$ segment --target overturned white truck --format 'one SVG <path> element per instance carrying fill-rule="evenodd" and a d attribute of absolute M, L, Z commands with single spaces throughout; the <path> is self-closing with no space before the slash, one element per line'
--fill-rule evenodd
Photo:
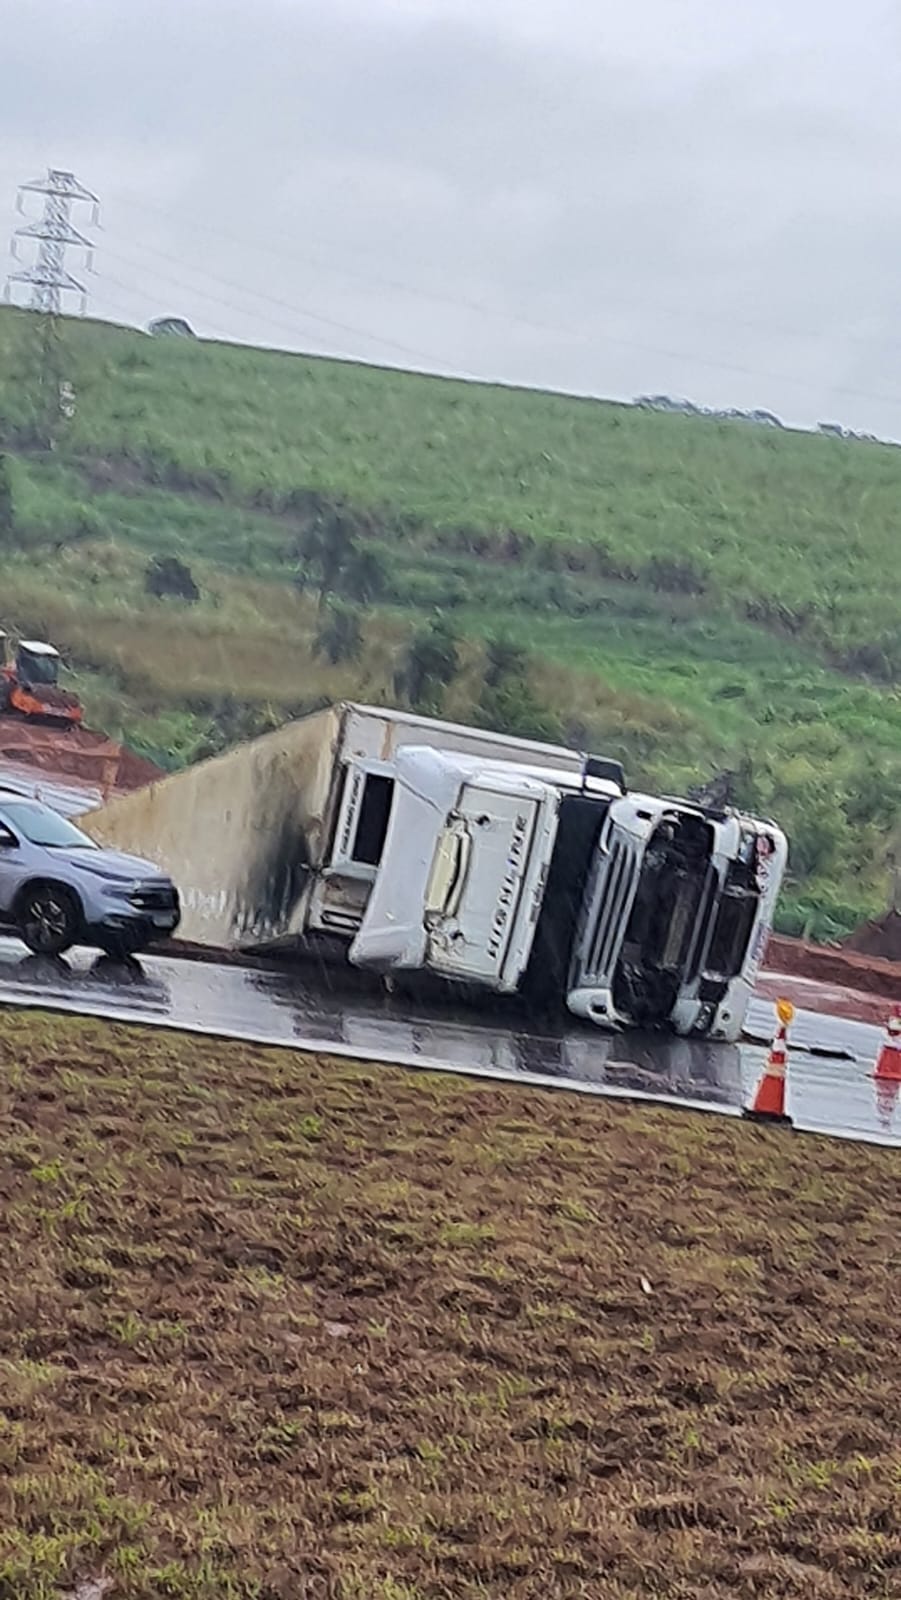
<path fill-rule="evenodd" d="M 761 960 L 786 860 L 786 839 L 775 825 L 730 812 L 709 812 L 686 802 L 628 793 L 618 764 L 564 749 L 388 710 L 346 703 L 323 711 L 86 815 L 81 825 L 99 841 L 139 852 L 167 869 L 182 888 L 182 938 L 201 945 L 254 951 L 331 947 L 356 965 L 386 974 L 430 975 L 478 993 L 520 993 L 533 1003 L 567 1005 L 576 1016 L 605 1027 L 666 1027 L 682 1034 L 737 1039 Z"/>

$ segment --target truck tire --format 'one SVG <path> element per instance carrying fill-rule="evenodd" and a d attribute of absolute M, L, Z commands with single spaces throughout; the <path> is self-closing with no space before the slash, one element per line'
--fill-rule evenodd
<path fill-rule="evenodd" d="M 51 882 L 39 882 L 28 886 L 23 891 L 16 906 L 16 924 L 21 939 L 33 954 L 48 956 L 60 956 L 75 943 L 81 930 L 82 921 L 81 910 L 74 895 L 65 886 Z"/>

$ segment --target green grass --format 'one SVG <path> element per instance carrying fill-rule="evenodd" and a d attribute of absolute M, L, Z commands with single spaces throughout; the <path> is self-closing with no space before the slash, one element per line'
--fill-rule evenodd
<path fill-rule="evenodd" d="M 891 1600 L 901 1559 L 899 1413 L 895 1350 L 899 1311 L 898 1236 L 890 1205 L 897 1154 L 691 1114 L 181 1036 L 4 1010 L 0 1031 L 0 1600 L 58 1600 L 108 1578 L 110 1600 L 539 1600 L 722 1600 L 775 1594 L 788 1600 Z"/>
<path fill-rule="evenodd" d="M 901 608 L 892 579 L 901 493 L 901 453 L 896 449 L 642 411 L 619 405 L 420 377 L 354 365 L 232 347 L 153 340 L 105 325 L 66 323 L 62 358 L 78 404 L 52 455 L 32 449 L 34 326 L 28 316 L 0 312 L 0 429 L 12 461 L 18 532 L 27 554 L 4 562 L 3 622 L 52 633 L 68 650 L 92 715 L 171 766 L 226 737 L 216 703 L 226 695 L 245 708 L 228 733 L 345 692 L 392 699 L 393 660 L 415 621 L 440 604 L 464 640 L 464 670 L 444 709 L 464 717 L 478 713 L 481 640 L 502 628 L 529 648 L 531 688 L 570 739 L 624 756 L 635 780 L 680 790 L 720 769 L 734 771 L 737 798 L 786 822 L 796 847 L 782 926 L 832 934 L 883 903 L 887 855 L 901 822 L 897 788 L 901 749 Z M 315 616 L 292 592 L 290 546 L 316 504 L 339 502 L 386 559 L 385 602 L 368 620 L 361 663 L 332 671 L 311 655 Z M 176 554 L 193 566 L 205 598 L 193 609 L 147 601 L 141 568 L 155 554 Z"/>

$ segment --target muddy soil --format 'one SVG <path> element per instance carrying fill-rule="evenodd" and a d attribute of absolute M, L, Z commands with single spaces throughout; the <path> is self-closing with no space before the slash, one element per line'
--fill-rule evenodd
<path fill-rule="evenodd" d="M 901 962 L 862 953 L 847 946 L 838 947 L 813 945 L 797 940 L 773 935 L 768 949 L 765 971 L 788 974 L 850 992 L 878 997 L 889 1002 L 901 1001 Z"/>
<path fill-rule="evenodd" d="M 890 997 L 860 991 L 820 980 L 763 972 L 758 982 L 757 994 L 769 999 L 788 998 L 799 1008 L 827 1016 L 838 1017 L 884 1027 L 894 1003 Z"/>
<path fill-rule="evenodd" d="M 901 1395 L 896 1354 L 901 1302 L 898 1154 L 733 1122 L 560 1096 L 64 1019 L 0 1013 L 0 1597 L 46 1600 L 101 1584 L 107 1600 L 478 1600 L 604 1596 L 604 1600 L 880 1597 L 901 1593 Z"/>
<path fill-rule="evenodd" d="M 103 734 L 80 725 L 59 727 L 44 723 L 33 724 L 24 719 L 4 715 L 0 720 L 0 760 L 9 759 L 35 770 L 35 783 L 39 786 L 42 777 L 62 784 L 71 779 L 98 785 L 111 794 L 125 794 L 165 777 L 159 767 Z"/>

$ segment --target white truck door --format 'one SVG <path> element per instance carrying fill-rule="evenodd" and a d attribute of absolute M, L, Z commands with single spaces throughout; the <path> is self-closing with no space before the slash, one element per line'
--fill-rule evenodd
<path fill-rule="evenodd" d="M 533 847 L 539 815 L 538 796 L 503 793 L 479 785 L 465 786 L 456 817 L 439 843 L 426 893 L 425 922 L 428 933 L 428 964 L 437 974 L 499 988 L 514 988 L 527 962 L 534 922 L 520 936 L 524 947 L 514 952 L 512 942 L 522 901 L 533 875 Z"/>

